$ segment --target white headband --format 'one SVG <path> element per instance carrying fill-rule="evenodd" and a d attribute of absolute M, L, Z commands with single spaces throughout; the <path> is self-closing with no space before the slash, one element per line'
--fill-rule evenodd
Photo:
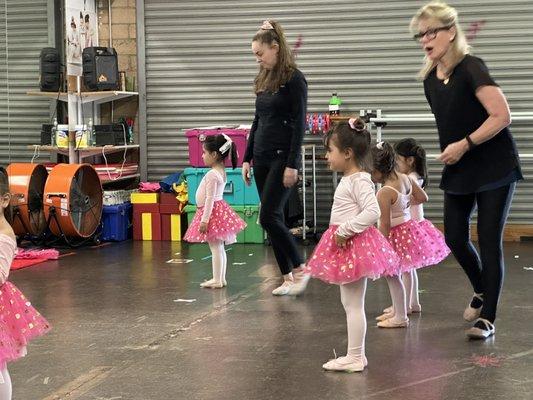
<path fill-rule="evenodd" d="M 380 149 L 378 150 L 383 150 L 383 147 L 384 141 L 381 141 L 376 144 L 376 148 Z"/>
<path fill-rule="evenodd" d="M 233 142 L 232 141 L 230 137 L 225 134 L 222 134 L 226 140 L 224 144 L 219 148 L 219 152 L 222 154 L 225 154 L 231 147 Z"/>

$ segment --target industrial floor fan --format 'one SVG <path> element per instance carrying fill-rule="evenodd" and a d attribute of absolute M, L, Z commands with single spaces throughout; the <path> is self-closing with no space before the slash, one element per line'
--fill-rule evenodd
<path fill-rule="evenodd" d="M 93 166 L 86 164 L 57 164 L 50 173 L 44 189 L 44 214 L 51 232 L 71 246 L 84 244 L 91 240 L 98 244 L 97 231 L 101 222 L 103 206 L 103 191 L 99 177 Z"/>
<path fill-rule="evenodd" d="M 20 163 L 12 163 L 6 169 L 9 179 L 9 186 L 12 197 L 11 204 L 12 208 L 11 216 L 13 229 L 16 235 L 20 237 L 26 237 L 31 240 L 42 235 L 46 228 L 46 219 L 44 214 L 43 201 L 43 197 L 44 189 L 48 174 L 45 166 L 40 164 Z"/>

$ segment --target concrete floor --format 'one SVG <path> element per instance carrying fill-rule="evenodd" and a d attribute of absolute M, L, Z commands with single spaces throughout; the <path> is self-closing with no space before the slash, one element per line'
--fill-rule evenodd
<path fill-rule="evenodd" d="M 485 342 L 468 342 L 462 333 L 469 325 L 462 321 L 462 312 L 471 294 L 464 275 L 452 258 L 439 266 L 419 273 L 423 315 L 412 317 L 410 328 L 403 330 L 379 330 L 373 319 L 390 302 L 385 281 L 370 282 L 367 297 L 368 334 L 367 341 L 368 370 L 359 374 L 324 373 L 321 364 L 333 357 L 333 349 L 343 355 L 346 347 L 345 319 L 337 288 L 312 280 L 306 294 L 299 298 L 275 298 L 269 293 L 277 281 L 269 247 L 255 245 L 233 245 L 228 253 L 229 271 L 227 290 L 202 290 L 197 285 L 211 274 L 207 246 L 160 242 L 126 242 L 93 249 L 78 250 L 76 255 L 12 273 L 11 278 L 53 325 L 52 333 L 30 344 L 28 356 L 9 366 L 16 400 L 57 399 L 143 399 L 377 399 L 531 399 L 533 391 L 533 307 L 531 294 L 533 271 L 525 268 L 533 266 L 533 243 L 510 244 L 506 246 L 507 273 L 495 338 Z M 194 259 L 188 264 L 166 264 L 172 258 Z M 194 303 L 176 302 L 177 299 L 196 299 Z"/>

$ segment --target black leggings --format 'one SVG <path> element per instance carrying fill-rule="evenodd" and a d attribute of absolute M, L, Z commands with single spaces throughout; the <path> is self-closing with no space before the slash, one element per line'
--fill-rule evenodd
<path fill-rule="evenodd" d="M 463 195 L 457 195 L 445 193 L 444 206 L 444 225 L 446 241 L 453 254 L 469 278 L 475 293 L 483 293 L 483 306 L 480 317 L 488 320 L 493 323 L 496 317 L 496 312 L 504 276 L 504 265 L 502 244 L 503 230 L 508 214 L 516 184 L 512 183 L 503 187 L 483 192 Z M 470 239 L 470 218 L 476 204 L 478 211 L 478 219 L 477 223 L 480 254 L 479 256 Z"/>
<path fill-rule="evenodd" d="M 284 221 L 284 207 L 289 197 L 291 189 L 283 186 L 283 176 L 286 165 L 286 159 L 282 156 L 278 156 L 272 160 L 269 165 L 254 165 L 253 170 L 255 179 L 261 200 L 260 219 L 261 224 L 268 234 L 272 245 L 276 260 L 283 275 L 290 273 L 293 267 L 297 267 L 305 262 L 304 261 L 298 250 L 294 237 L 290 232 Z"/>

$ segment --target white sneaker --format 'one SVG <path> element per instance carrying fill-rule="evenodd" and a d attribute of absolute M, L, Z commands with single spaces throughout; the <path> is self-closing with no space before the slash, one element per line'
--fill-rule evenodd
<path fill-rule="evenodd" d="M 474 294 L 472 299 L 465 310 L 463 316 L 464 319 L 469 322 L 472 322 L 479 318 L 479 317 L 481 313 L 482 305 L 478 308 L 476 308 L 472 307 L 472 304 L 476 298 L 482 302 L 483 302 L 483 300 L 482 295 L 476 294 Z"/>
<path fill-rule="evenodd" d="M 328 371 L 343 372 L 350 372 L 350 373 L 363 371 L 368 364 L 368 362 L 365 356 L 355 362 L 348 360 L 346 356 L 340 357 L 329 361 L 322 366 L 324 370 Z"/>
<path fill-rule="evenodd" d="M 294 283 L 289 292 L 289 295 L 297 296 L 303 293 L 305 290 L 307 286 L 311 276 L 305 272 L 301 271 L 302 272 L 297 272 L 293 273 L 293 275 Z"/>
<path fill-rule="evenodd" d="M 282 285 L 272 291 L 273 296 L 281 296 L 288 295 L 291 289 L 294 285 L 294 281 L 284 281 Z"/>

